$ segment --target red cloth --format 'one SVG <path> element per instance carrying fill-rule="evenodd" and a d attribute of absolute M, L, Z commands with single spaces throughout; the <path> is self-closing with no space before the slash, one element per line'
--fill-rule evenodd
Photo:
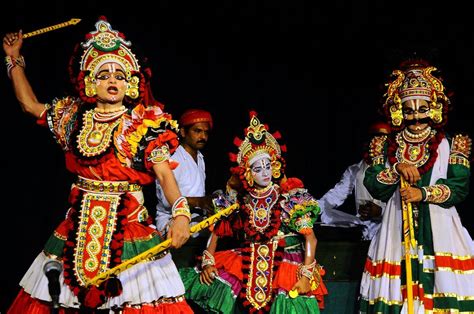
<path fill-rule="evenodd" d="M 189 109 L 184 112 L 179 119 L 179 125 L 182 126 L 186 126 L 201 122 L 205 122 L 209 123 L 211 130 L 213 126 L 213 122 L 211 114 L 207 111 L 199 109 Z"/>

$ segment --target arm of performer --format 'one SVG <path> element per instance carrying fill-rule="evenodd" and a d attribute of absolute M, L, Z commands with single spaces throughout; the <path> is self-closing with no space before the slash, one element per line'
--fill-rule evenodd
<path fill-rule="evenodd" d="M 442 207 L 447 208 L 454 206 L 465 200 L 469 192 L 470 170 L 470 161 L 472 141 L 468 135 L 458 134 L 453 137 L 451 144 L 446 178 L 440 178 L 433 184 L 419 182 L 417 187 L 409 187 L 401 190 L 402 199 L 408 202 L 412 200 L 416 202 L 423 202 L 432 204 L 436 204 Z"/>
<path fill-rule="evenodd" d="M 370 166 L 366 169 L 363 182 L 365 187 L 374 198 L 382 201 L 387 202 L 399 186 L 400 176 L 396 167 L 405 165 L 406 164 L 397 163 L 394 165 L 387 165 L 386 147 L 388 146 L 387 141 L 387 136 L 375 136 L 371 141 L 369 145 Z M 415 170 L 413 168 L 409 169 L 405 169 L 405 175 L 409 182 L 411 182 L 410 176 L 414 179 L 418 171 L 415 166 Z M 416 170 L 416 174 L 412 172 Z M 409 170 L 410 175 L 407 174 Z"/>
<path fill-rule="evenodd" d="M 3 48 L 6 55 L 7 69 L 12 81 L 14 90 L 16 97 L 20 104 L 23 111 L 38 119 L 45 109 L 45 105 L 39 102 L 25 74 L 25 63 L 23 58 L 20 53 L 23 42 L 22 34 L 21 31 L 17 33 L 9 33 L 4 36 L 3 41 Z"/>
<path fill-rule="evenodd" d="M 218 273 L 215 264 L 214 256 L 217 246 L 218 240 L 218 236 L 213 232 L 210 237 L 209 242 L 207 249 L 203 252 L 202 263 L 202 271 L 200 275 L 200 280 L 201 284 L 205 284 L 210 285 L 214 281 L 215 277 Z"/>
<path fill-rule="evenodd" d="M 153 165 L 153 169 L 166 197 L 169 204 L 173 204 L 173 216 L 170 228 L 167 237 L 172 239 L 171 247 L 175 248 L 179 248 L 189 239 L 190 235 L 189 223 L 190 221 L 190 214 L 188 205 L 185 198 L 182 197 L 172 171 L 167 162 L 164 162 Z"/>
<path fill-rule="evenodd" d="M 308 293 L 311 289 L 310 278 L 311 278 L 316 266 L 315 255 L 317 243 L 317 239 L 312 229 L 310 233 L 304 234 L 305 240 L 305 255 L 303 264 L 299 269 L 300 274 L 299 275 L 300 278 L 292 288 L 292 290 L 297 290 L 300 295 Z"/>

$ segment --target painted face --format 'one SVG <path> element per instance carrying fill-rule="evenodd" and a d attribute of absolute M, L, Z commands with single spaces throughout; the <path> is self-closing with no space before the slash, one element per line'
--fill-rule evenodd
<path fill-rule="evenodd" d="M 264 158 L 262 159 L 256 160 L 250 167 L 252 176 L 255 183 L 257 186 L 262 188 L 267 186 L 271 183 L 272 175 L 272 170 L 271 163 L 269 158 Z"/>
<path fill-rule="evenodd" d="M 419 133 L 426 129 L 429 125 L 430 118 L 429 113 L 430 109 L 427 101 L 422 99 L 411 99 L 406 101 L 402 104 L 403 116 L 408 129 L 410 131 L 413 133 Z"/>
<path fill-rule="evenodd" d="M 183 145 L 188 146 L 194 150 L 199 150 L 203 149 L 207 142 L 210 129 L 209 123 L 205 122 L 200 122 L 194 124 L 187 128 L 185 127 L 180 130 L 180 133 L 183 139 Z"/>
<path fill-rule="evenodd" d="M 97 95 L 98 101 L 103 103 L 114 104 L 121 103 L 125 97 L 125 93 L 127 86 L 127 82 L 126 78 L 125 71 L 119 64 L 113 62 L 102 64 L 95 77 L 96 79 L 96 85 Z"/>

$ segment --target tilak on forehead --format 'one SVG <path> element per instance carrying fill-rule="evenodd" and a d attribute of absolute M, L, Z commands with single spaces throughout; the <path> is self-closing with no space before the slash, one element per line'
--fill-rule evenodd
<path fill-rule="evenodd" d="M 119 65 L 115 63 L 106 63 L 104 69 L 103 67 L 101 71 L 100 68 L 97 70 L 97 74 L 102 73 L 100 72 L 105 72 L 114 73 L 118 71 L 122 72 L 124 71 L 122 67 Z"/>
<path fill-rule="evenodd" d="M 429 105 L 429 110 L 428 115 L 432 122 L 434 127 L 444 124 L 443 117 L 446 112 L 449 101 L 444 92 L 444 87 L 441 80 L 432 74 L 437 68 L 428 65 L 425 61 L 417 62 L 410 61 L 402 64 L 401 69 L 393 71 L 392 75 L 396 79 L 387 84 L 388 88 L 385 97 L 384 108 L 389 116 L 392 127 L 398 127 L 402 126 L 404 118 L 402 111 L 402 104 L 409 100 L 414 100 L 418 99 L 427 101 Z M 419 108 L 411 108 L 416 110 Z"/>

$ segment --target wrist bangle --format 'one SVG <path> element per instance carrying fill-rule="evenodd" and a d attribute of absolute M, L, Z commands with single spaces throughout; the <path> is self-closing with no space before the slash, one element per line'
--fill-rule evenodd
<path fill-rule="evenodd" d="M 298 268 L 298 278 L 300 278 L 303 276 L 307 278 L 311 281 L 313 278 L 313 274 L 315 270 L 316 266 L 316 260 L 312 260 L 314 261 L 308 265 L 300 264 Z"/>
<path fill-rule="evenodd" d="M 392 171 L 398 175 L 399 175 L 401 174 L 397 171 L 396 167 L 399 163 L 400 162 L 395 162 L 392 167 Z"/>
<path fill-rule="evenodd" d="M 204 267 L 209 265 L 211 266 L 215 266 L 215 261 L 214 257 L 209 251 L 205 250 L 204 249 L 202 257 L 201 268 L 204 269 Z"/>
<path fill-rule="evenodd" d="M 172 217 L 175 218 L 178 216 L 184 216 L 191 220 L 191 215 L 188 203 L 186 198 L 182 196 L 181 195 L 174 203 L 172 207 Z"/>
<path fill-rule="evenodd" d="M 426 201 L 428 196 L 428 192 L 425 187 L 419 187 L 421 191 L 422 195 L 422 201 L 426 202 L 424 201 Z"/>
<path fill-rule="evenodd" d="M 26 65 L 23 55 L 22 57 L 21 55 L 17 57 L 10 56 L 6 56 L 5 58 L 5 62 L 7 67 L 7 73 L 9 78 L 11 78 L 11 72 L 14 67 L 18 66 L 25 69 Z"/>

